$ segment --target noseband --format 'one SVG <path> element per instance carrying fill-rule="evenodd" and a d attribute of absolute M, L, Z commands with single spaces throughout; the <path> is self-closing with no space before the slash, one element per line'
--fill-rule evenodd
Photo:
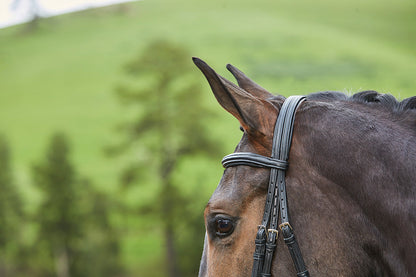
<path fill-rule="evenodd" d="M 271 168 L 268 190 L 262 222 L 259 226 L 255 241 L 255 247 L 252 277 L 266 277 L 271 276 L 271 269 L 273 256 L 276 248 L 276 243 L 279 231 L 278 227 L 281 231 L 285 242 L 288 247 L 290 253 L 296 269 L 298 277 L 308 277 L 309 273 L 306 268 L 299 246 L 294 235 L 293 229 L 289 222 L 288 207 L 287 203 L 285 177 L 285 172 L 288 167 L 288 157 L 291 144 L 295 114 L 298 106 L 305 100 L 305 96 L 290 96 L 283 104 L 276 122 L 274 131 L 272 151 L 271 157 L 267 157 L 253 153 L 241 152 L 228 155 L 223 158 L 222 163 L 225 168 L 243 165 L 247 166 L 267 168 Z M 280 212 L 280 224 L 278 224 L 279 218 L 279 210 Z"/>

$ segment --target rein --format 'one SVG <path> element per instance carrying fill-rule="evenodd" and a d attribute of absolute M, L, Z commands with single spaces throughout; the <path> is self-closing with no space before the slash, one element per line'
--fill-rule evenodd
<path fill-rule="evenodd" d="M 239 152 L 228 155 L 223 158 L 222 163 L 225 168 L 243 165 L 246 166 L 270 168 L 271 172 L 268 189 L 263 218 L 255 239 L 255 247 L 252 277 L 267 277 L 271 276 L 271 269 L 273 256 L 276 248 L 276 243 L 278 235 L 280 229 L 293 261 L 297 272 L 297 277 L 306 277 L 310 275 L 306 267 L 299 246 L 296 240 L 293 229 L 289 222 L 285 177 L 285 172 L 288 167 L 288 157 L 291 144 L 295 114 L 298 107 L 306 98 L 303 96 L 290 96 L 284 102 L 277 119 L 274 131 L 272 151 L 271 157 L 269 157 L 247 152 Z M 280 213 L 280 224 L 278 224 L 279 220 Z"/>

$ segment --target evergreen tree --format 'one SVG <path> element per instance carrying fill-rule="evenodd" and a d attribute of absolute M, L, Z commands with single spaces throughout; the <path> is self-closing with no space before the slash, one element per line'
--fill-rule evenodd
<path fill-rule="evenodd" d="M 39 236 L 39 244 L 45 249 L 46 257 L 51 257 L 45 266 L 51 276 L 55 271 L 55 275 L 59 277 L 67 277 L 72 275 L 72 264 L 74 261 L 74 256 L 79 255 L 76 245 L 76 239 L 82 237 L 82 223 L 84 219 L 78 206 L 79 196 L 79 192 L 75 186 L 75 174 L 74 169 L 69 160 L 69 146 L 66 137 L 62 134 L 57 134 L 53 136 L 50 146 L 47 151 L 46 158 L 42 163 L 34 167 L 34 172 L 35 184 L 44 192 L 44 199 L 38 211 L 38 216 L 37 221 L 40 225 Z"/>
<path fill-rule="evenodd" d="M 135 159 L 126 166 L 120 177 L 121 183 L 126 186 L 138 183 L 139 178 L 143 179 L 145 173 L 154 172 L 154 178 L 151 182 L 158 184 L 158 192 L 153 200 L 154 206 L 141 204 L 139 210 L 160 219 L 165 243 L 165 257 L 167 266 L 168 276 L 172 277 L 181 276 L 195 276 L 199 262 L 200 251 L 204 233 L 202 215 L 198 213 L 198 224 L 195 224 L 195 212 L 185 207 L 193 200 L 184 197 L 179 184 L 175 184 L 172 177 L 181 159 L 199 154 L 218 157 L 219 145 L 208 136 L 204 123 L 209 112 L 204 105 L 202 98 L 203 93 L 191 74 L 193 69 L 189 54 L 181 47 L 165 41 L 155 41 L 146 47 L 144 51 L 126 65 L 125 70 L 126 75 L 130 77 L 128 85 L 120 86 L 117 90 L 117 94 L 122 103 L 133 106 L 137 112 L 137 116 L 134 120 L 124 123 L 120 129 L 124 136 L 123 143 L 111 149 L 116 153 L 127 153 Z M 196 241 L 181 241 L 177 239 L 178 228 L 180 224 L 190 237 L 194 237 Z M 183 268 L 179 265 L 190 265 L 189 259 L 194 267 Z M 189 249 L 184 251 L 184 242 Z"/>
<path fill-rule="evenodd" d="M 112 236 L 108 219 L 108 207 L 102 195 L 96 192 L 87 180 L 80 180 L 76 173 L 74 168 L 69 159 L 69 144 L 64 134 L 57 134 L 53 136 L 46 155 L 46 159 L 34 167 L 35 184 L 43 191 L 43 201 L 37 213 L 37 221 L 40 226 L 39 230 L 38 251 L 46 275 L 62 277 L 77 276 L 116 276 L 115 271 L 120 270 L 116 261 L 118 252 L 117 243 Z M 108 250 L 110 244 L 112 248 Z"/>
<path fill-rule="evenodd" d="M 22 211 L 22 202 L 18 193 L 18 191 L 13 180 L 10 162 L 10 152 L 8 144 L 6 140 L 3 136 L 0 136 L 0 276 L 15 276 L 20 262 L 17 257 L 19 249 L 20 236 L 19 236 L 22 225 L 23 214 Z"/>

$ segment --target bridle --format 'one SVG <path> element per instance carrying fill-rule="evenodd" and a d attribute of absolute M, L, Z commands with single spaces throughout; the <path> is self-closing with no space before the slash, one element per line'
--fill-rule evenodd
<path fill-rule="evenodd" d="M 242 165 L 256 167 L 271 168 L 268 190 L 262 222 L 259 226 L 255 241 L 255 247 L 252 277 L 266 277 L 271 276 L 271 269 L 273 256 L 276 248 L 276 243 L 279 231 L 278 227 L 281 231 L 285 242 L 288 248 L 296 269 L 298 277 L 305 277 L 310 275 L 306 267 L 299 246 L 294 235 L 294 231 L 289 222 L 288 207 L 286 193 L 285 172 L 288 167 L 288 157 L 291 144 L 295 114 L 298 107 L 306 98 L 303 96 L 292 96 L 287 98 L 283 104 L 276 122 L 274 131 L 272 151 L 271 157 L 269 157 L 247 152 L 239 152 L 228 155 L 223 158 L 222 163 L 225 168 Z M 278 224 L 279 218 L 279 210 L 280 212 L 280 224 Z"/>

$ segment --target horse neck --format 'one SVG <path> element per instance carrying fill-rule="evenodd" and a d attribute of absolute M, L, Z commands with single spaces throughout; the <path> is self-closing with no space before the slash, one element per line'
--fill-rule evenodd
<path fill-rule="evenodd" d="M 391 219 L 390 223 L 399 222 L 403 220 L 402 216 L 408 215 L 415 206 L 414 201 L 416 193 L 414 183 L 416 176 L 416 140 L 415 133 L 382 117 L 377 119 L 377 114 L 354 111 L 347 109 L 339 109 L 331 110 L 327 106 L 324 110 L 316 109 L 299 114 L 300 125 L 297 130 L 300 134 L 300 138 L 304 157 L 310 166 L 323 177 L 343 188 L 355 201 L 370 218 L 375 219 L 381 215 Z"/>
<path fill-rule="evenodd" d="M 318 188 L 320 197 L 314 197 L 315 201 L 323 201 L 322 197 L 328 198 L 326 202 L 337 203 L 330 207 L 338 210 L 333 212 L 344 217 L 344 221 L 358 228 L 356 232 L 361 232 L 360 236 L 366 235 L 368 240 L 373 240 L 375 246 L 389 263 L 401 264 L 398 275 L 403 276 L 400 272 L 416 273 L 414 258 L 416 254 L 416 242 L 413 237 L 416 232 L 416 187 L 414 181 L 416 177 L 416 132 L 406 127 L 390 121 L 388 117 L 379 117 L 375 114 L 344 108 L 318 108 L 316 109 L 304 109 L 297 114 L 291 152 L 289 161 L 291 174 L 298 176 L 300 183 Z M 302 194 L 294 195 L 295 201 L 302 201 Z M 388 257 L 398 257 L 392 263 Z M 349 228 L 350 225 L 340 228 Z"/>

